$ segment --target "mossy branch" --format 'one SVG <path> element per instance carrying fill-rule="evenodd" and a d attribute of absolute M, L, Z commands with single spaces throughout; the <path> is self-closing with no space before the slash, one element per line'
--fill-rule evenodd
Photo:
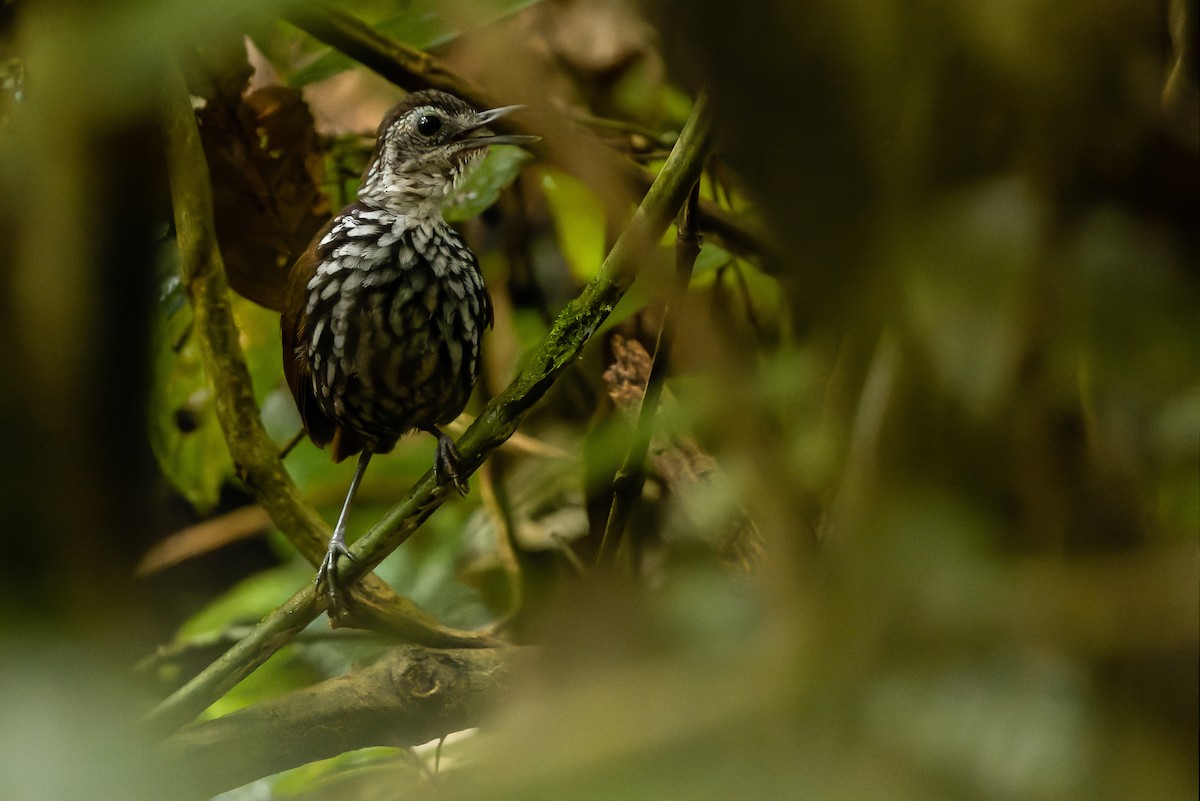
<path fill-rule="evenodd" d="M 514 433 L 523 415 L 539 400 L 577 356 L 632 283 L 639 263 L 651 253 L 699 176 L 711 145 L 711 120 L 707 100 L 701 97 L 664 167 L 592 281 L 559 315 L 555 324 L 526 367 L 505 391 L 491 401 L 458 442 L 463 469 L 472 473 L 490 453 Z M 167 731 L 183 725 L 261 664 L 323 611 L 327 597 L 308 584 L 263 620 L 253 632 L 157 707 L 149 717 L 151 725 Z M 356 560 L 341 567 L 342 578 L 348 585 L 362 578 L 411 535 L 445 499 L 448 491 L 429 472 L 352 548 Z M 192 125 L 191 109 L 172 108 L 172 127 Z"/>
<path fill-rule="evenodd" d="M 163 752 L 169 764 L 176 764 L 180 773 L 199 774 L 195 788 L 198 797 L 208 797 L 266 775 L 369 746 L 414 746 L 479 724 L 487 707 L 499 698 L 508 685 L 509 663 L 517 654 L 514 649 L 466 649 L 437 651 L 408 646 L 393 649 L 367 667 L 357 668 L 344 675 L 251 706 L 181 731 L 166 740 Z"/>

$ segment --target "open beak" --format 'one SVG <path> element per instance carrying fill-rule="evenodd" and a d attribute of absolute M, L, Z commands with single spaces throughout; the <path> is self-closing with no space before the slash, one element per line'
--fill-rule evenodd
<path fill-rule="evenodd" d="M 529 145 L 540 141 L 540 137 L 531 135 L 517 134 L 496 135 L 483 129 L 489 124 L 500 118 L 525 106 L 519 105 L 511 105 L 478 112 L 472 121 L 456 138 L 469 148 L 486 147 L 493 145 L 508 144 L 522 146 Z"/>

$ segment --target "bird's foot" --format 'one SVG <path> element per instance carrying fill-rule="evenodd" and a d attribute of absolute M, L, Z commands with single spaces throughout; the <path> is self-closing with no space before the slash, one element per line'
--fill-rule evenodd
<path fill-rule="evenodd" d="M 452 439 L 447 435 L 435 429 L 438 440 L 435 458 L 434 474 L 439 485 L 451 484 L 461 495 L 466 495 L 469 491 L 469 485 L 460 475 L 461 457 Z"/>
<path fill-rule="evenodd" d="M 337 567 L 337 559 L 339 555 L 347 557 L 351 561 L 357 560 L 347 547 L 342 532 L 336 531 L 330 540 L 326 554 L 318 568 L 315 580 L 318 590 L 323 584 L 329 599 L 329 608 L 331 612 L 336 612 L 341 606 L 341 600 L 338 594 L 339 588 L 339 583 Z"/>

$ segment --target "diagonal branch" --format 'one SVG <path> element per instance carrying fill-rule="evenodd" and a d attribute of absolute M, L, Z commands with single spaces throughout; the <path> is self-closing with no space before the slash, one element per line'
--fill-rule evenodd
<path fill-rule="evenodd" d="M 596 275 L 579 296 L 560 313 L 551 331 L 512 384 L 491 402 L 458 442 L 463 468 L 471 473 L 489 454 L 515 432 L 523 415 L 540 399 L 578 355 L 633 282 L 638 265 L 654 248 L 699 176 L 711 145 L 711 119 L 706 99 L 701 97 L 664 167 Z M 324 610 L 327 596 L 309 584 L 267 617 L 249 635 L 157 707 L 148 718 L 151 725 L 166 732 L 184 724 L 256 668 Z M 438 485 L 430 471 L 352 548 L 356 560 L 341 570 L 347 584 L 359 580 L 404 542 L 445 499 L 449 490 Z M 176 107 L 170 117 L 177 127 L 184 112 Z"/>
<path fill-rule="evenodd" d="M 325 552 L 329 529 L 313 508 L 306 503 L 280 461 L 277 449 L 264 430 L 232 313 L 230 293 L 214 231 L 210 180 L 183 76 L 176 73 L 167 123 L 168 158 L 183 281 L 193 310 L 193 327 L 209 381 L 213 386 L 216 410 L 237 473 L 276 525 L 311 564 L 318 565 Z M 444 628 L 412 602 L 395 594 L 385 582 L 374 577 L 357 587 L 352 610 L 340 623 L 379 630 L 434 647 L 475 647 L 495 645 L 495 640 L 484 635 Z"/>
<path fill-rule="evenodd" d="M 434 88 L 458 95 L 480 108 L 490 108 L 500 104 L 484 87 L 455 73 L 437 57 L 379 33 L 352 15 L 320 2 L 296 7 L 284 15 L 295 26 L 407 90 Z M 645 194 L 655 175 L 610 148 L 588 130 L 572 122 L 562 114 L 531 109 L 498 120 L 494 126 L 499 132 L 533 134 L 543 137 L 538 155 L 590 186 L 619 220 L 627 200 Z M 701 200 L 697 208 L 697 227 L 717 238 L 729 250 L 743 256 L 769 256 L 773 251 L 763 232 L 712 202 Z"/>

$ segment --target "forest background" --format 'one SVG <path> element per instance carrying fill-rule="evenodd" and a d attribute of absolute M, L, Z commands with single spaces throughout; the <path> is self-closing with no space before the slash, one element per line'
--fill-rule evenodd
<path fill-rule="evenodd" d="M 0 2 L 0 471 L 0 798 L 454 798 L 1175 799 L 1196 797 L 1200 642 L 1200 115 L 1196 1 L 1004 2 L 766 2 L 742 9 L 708 1 L 365 0 L 335 5 L 207 0 L 24 3 Z M 510 125 L 544 138 L 532 154 L 497 149 L 446 212 L 476 249 L 497 310 L 479 390 L 454 432 L 476 471 L 465 499 L 433 490 L 428 438 L 413 437 L 373 464 L 350 528 L 369 578 L 331 629 L 311 577 L 352 472 L 304 440 L 282 376 L 276 307 L 287 266 L 327 217 L 351 198 L 380 116 L 406 92 L 433 85 L 482 105 L 527 104 Z"/>

